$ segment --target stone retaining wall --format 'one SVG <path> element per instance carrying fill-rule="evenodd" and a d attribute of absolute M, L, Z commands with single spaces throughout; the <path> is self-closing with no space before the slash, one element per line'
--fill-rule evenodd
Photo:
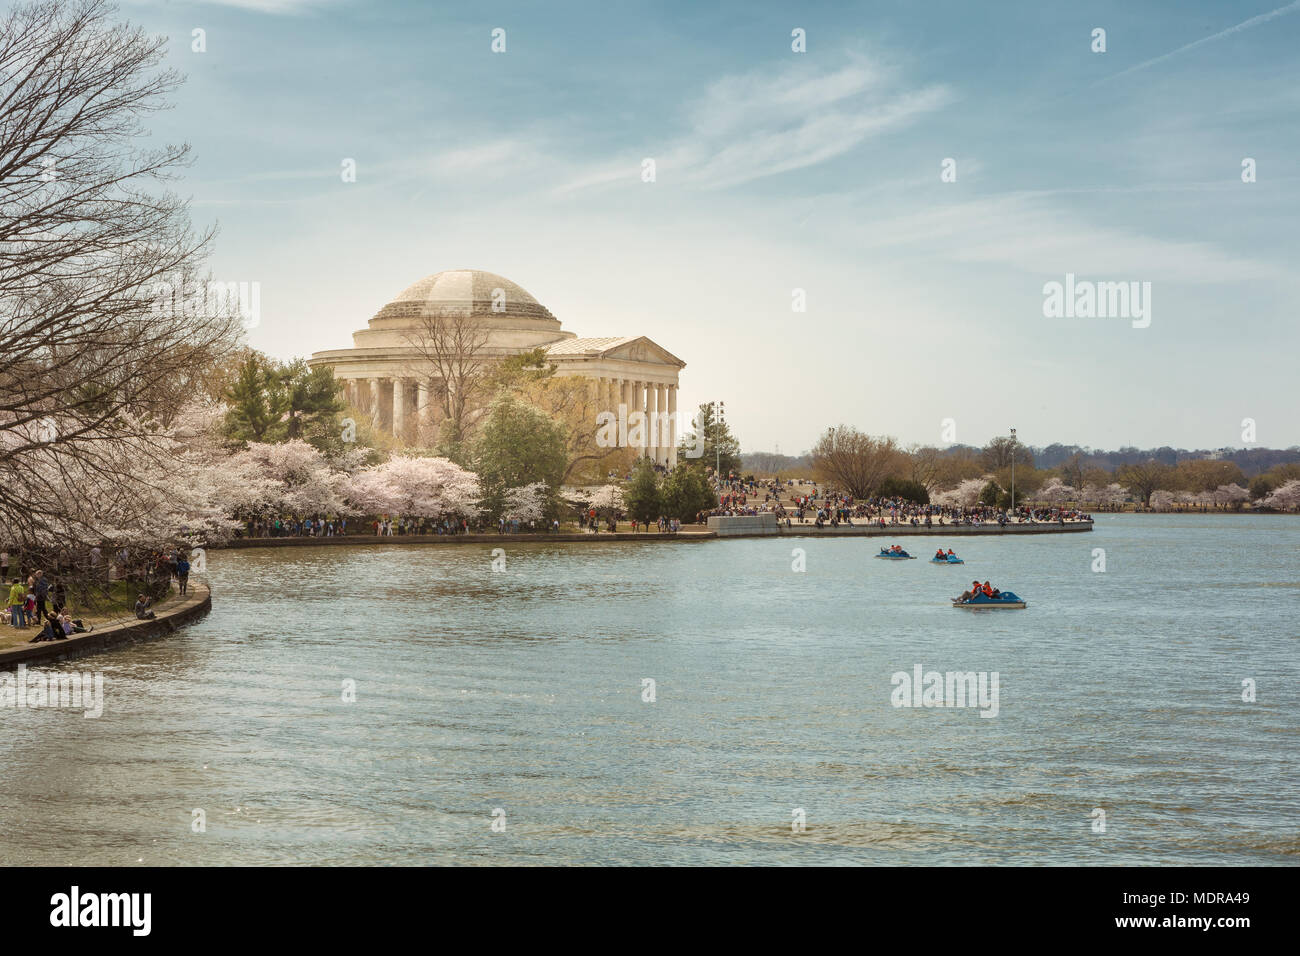
<path fill-rule="evenodd" d="M 720 537 L 741 536 L 773 536 L 783 533 L 784 529 L 779 527 L 776 514 L 761 514 L 750 516 L 709 516 L 708 521 L 708 529 Z"/>
<path fill-rule="evenodd" d="M 171 602 L 150 621 L 133 620 L 117 624 L 98 625 L 91 633 L 74 635 L 63 640 L 24 644 L 17 647 L 0 650 L 0 670 L 14 669 L 19 663 L 30 664 L 34 662 L 49 663 L 86 656 L 128 644 L 158 639 L 173 633 L 180 627 L 193 623 L 208 613 L 211 608 L 211 595 L 208 586 L 191 582 L 188 594 Z"/>
<path fill-rule="evenodd" d="M 714 533 L 706 531 L 686 531 L 674 533 L 634 533 L 630 532 L 509 534 L 413 535 L 380 536 L 376 535 L 295 536 L 258 538 L 235 538 L 222 545 L 212 545 L 211 549 L 226 548 L 293 547 L 359 545 L 446 544 L 550 543 L 559 542 L 660 541 L 693 541 L 714 538 Z"/>
<path fill-rule="evenodd" d="M 935 525 L 931 527 L 904 525 L 887 525 L 883 528 L 878 525 L 857 524 L 850 526 L 843 524 L 833 528 L 828 524 L 819 529 L 813 524 L 804 525 L 794 524 L 788 528 L 783 525 L 779 529 L 782 535 L 805 536 L 839 536 L 843 535 L 896 537 L 913 536 L 932 536 L 951 537 L 956 536 L 1050 534 L 1078 532 L 1090 532 L 1093 527 L 1092 521 L 1060 524 L 1043 522 L 1031 524 L 1009 524 L 1005 527 L 1000 527 L 995 523 L 978 526 L 952 525 Z"/>

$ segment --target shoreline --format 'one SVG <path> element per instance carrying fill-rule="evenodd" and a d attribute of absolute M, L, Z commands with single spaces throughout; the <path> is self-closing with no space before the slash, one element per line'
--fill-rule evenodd
<path fill-rule="evenodd" d="M 135 620 L 98 627 L 89 633 L 74 635 L 62 640 L 20 645 L 0 651 L 0 671 L 15 669 L 18 664 L 47 663 L 63 661 L 101 653 L 125 645 L 161 639 L 205 616 L 211 609 L 211 590 L 206 584 L 193 582 L 186 596 L 177 599 L 171 607 L 151 620 Z"/>
<path fill-rule="evenodd" d="M 384 536 L 374 535 L 292 536 L 261 538 L 236 538 L 222 544 L 207 546 L 209 550 L 266 548 L 440 544 L 458 545 L 504 543 L 598 543 L 652 541 L 659 542 L 673 541 L 693 543 L 724 538 L 785 536 L 813 537 L 950 536 L 1049 534 L 1088 532 L 1093 529 L 1093 522 L 1069 522 L 1064 525 L 1044 523 L 1000 526 L 994 525 L 971 526 L 951 525 L 926 527 L 905 525 L 880 527 L 863 524 L 833 528 L 827 525 L 820 529 L 810 523 L 753 531 L 690 530 L 664 533 L 603 532 L 596 534 L 566 532 L 527 534 L 399 535 Z M 762 516 L 734 516 L 738 518 L 753 518 Z"/>

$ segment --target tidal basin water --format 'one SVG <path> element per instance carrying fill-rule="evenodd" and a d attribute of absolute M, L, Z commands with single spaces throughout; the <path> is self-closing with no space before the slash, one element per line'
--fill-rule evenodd
<path fill-rule="evenodd" d="M 911 539 L 918 561 L 873 560 L 884 539 L 753 539 L 696 543 L 506 545 L 506 570 L 492 572 L 490 545 L 212 551 L 213 614 L 170 638 L 66 665 L 105 673 L 105 714 L 96 720 L 65 710 L 0 710 L 0 862 L 7 864 L 1294 864 L 1300 861 L 1296 769 L 1300 675 L 1300 520 L 1279 517 L 1099 516 L 1094 533 L 1027 538 Z M 982 718 L 980 708 L 892 707 L 891 674 L 927 670 L 999 673 L 998 715 Z M 1031 603 L 1026 611 L 958 612 L 947 601 L 975 577 L 1016 591 Z M 967 558 L 966 566 L 937 567 L 925 561 L 940 542 Z M 792 548 L 806 550 L 806 572 L 792 572 Z M 1105 548 L 1106 572 L 1095 573 L 1093 548 Z M 1256 682 L 1257 702 L 1242 702 L 1245 679 Z M 355 681 L 356 703 L 343 702 L 343 681 Z M 1094 809 L 1105 810 L 1105 833 L 1095 832 Z M 643 680 L 654 680 L 655 701 L 643 700 Z"/>

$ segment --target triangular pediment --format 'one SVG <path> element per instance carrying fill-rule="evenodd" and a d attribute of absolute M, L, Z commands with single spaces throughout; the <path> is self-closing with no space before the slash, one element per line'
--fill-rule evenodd
<path fill-rule="evenodd" d="M 601 352 L 601 357 L 650 364 L 660 364 L 683 368 L 686 363 L 648 338 L 643 336 L 613 345 Z"/>

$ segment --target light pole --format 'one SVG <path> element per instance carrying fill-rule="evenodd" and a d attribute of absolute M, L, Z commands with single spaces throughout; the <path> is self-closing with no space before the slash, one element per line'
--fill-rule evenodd
<path fill-rule="evenodd" d="M 1011 427 L 1010 432 L 1012 444 L 1011 447 L 1011 511 L 1014 516 L 1014 471 L 1015 459 L 1016 437 L 1016 429 Z"/>
<path fill-rule="evenodd" d="M 714 401 L 710 403 L 713 410 L 715 420 L 714 423 L 715 435 L 714 439 L 715 447 L 715 478 L 721 486 L 720 463 L 720 443 L 718 439 L 721 424 L 725 419 L 725 402 L 719 401 Z"/>

